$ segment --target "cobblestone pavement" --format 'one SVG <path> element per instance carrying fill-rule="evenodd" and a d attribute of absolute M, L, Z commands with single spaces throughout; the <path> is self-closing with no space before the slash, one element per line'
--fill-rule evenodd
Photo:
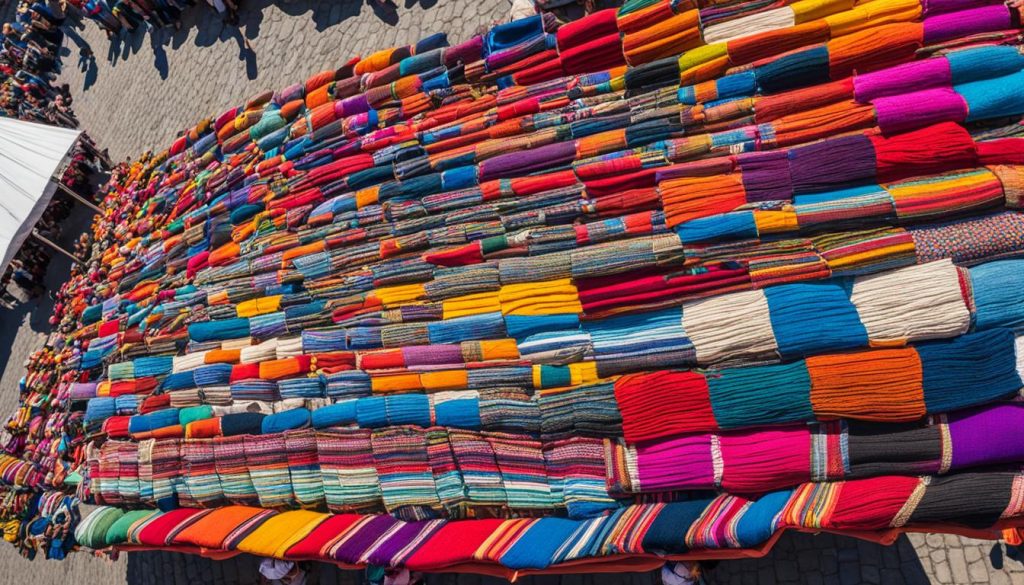
<path fill-rule="evenodd" d="M 239 27 L 225 25 L 201 0 L 198 5 L 186 11 L 180 30 L 136 31 L 111 42 L 93 22 L 87 22 L 67 39 L 62 82 L 68 83 L 75 99 L 74 108 L 84 128 L 117 159 L 150 149 L 169 146 L 178 131 L 192 126 L 204 116 L 217 114 L 262 91 L 282 88 L 321 70 L 338 67 L 353 55 L 364 55 L 390 46 L 409 44 L 435 32 L 446 32 L 453 44 L 467 39 L 480 28 L 508 15 L 510 0 L 395 0 L 396 8 L 382 9 L 363 0 L 295 0 L 275 3 L 271 0 L 243 0 Z M 79 44 L 88 44 L 95 55 L 95 62 L 79 61 Z"/>
<path fill-rule="evenodd" d="M 352 0 L 323 1 L 295 0 L 278 5 L 269 0 L 246 0 L 239 27 L 225 26 L 204 6 L 187 11 L 181 31 L 141 31 L 110 42 L 91 21 L 70 34 L 62 81 L 70 84 L 82 126 L 117 158 L 168 145 L 178 131 L 195 123 L 202 116 L 216 114 L 265 89 L 277 89 L 360 54 L 396 44 L 409 43 L 435 31 L 447 32 L 454 43 L 462 40 L 506 13 L 509 0 L 399 0 L 395 11 L 382 11 Z M 952 584 L 983 583 L 1024 585 L 1024 563 L 1018 550 L 993 542 L 938 535 L 909 535 L 889 548 L 845 537 L 791 533 L 783 536 L 765 558 L 721 562 L 707 574 L 709 585 L 864 583 Z M 14 548 L 0 543 L 0 585 L 115 584 L 148 585 L 245 584 L 258 582 L 255 558 L 244 556 L 218 562 L 173 552 L 132 553 L 112 562 L 77 553 L 63 563 L 39 560 L 32 564 L 19 557 Z M 52 301 L 43 298 L 11 311 L 0 310 L 0 412 L 4 417 L 15 408 L 23 361 L 45 341 Z M 628 574 L 610 577 L 574 576 L 526 578 L 527 585 L 647 585 L 659 582 L 655 574 Z M 363 585 L 362 573 L 338 571 L 328 565 L 315 565 L 309 585 Z M 495 585 L 499 579 L 470 576 L 429 576 L 429 585 Z M 47 284 L 55 289 L 68 272 L 68 261 L 58 257 L 49 268 Z M 82 212 L 70 222 L 64 236 L 69 241 L 87 225 L 88 217 Z M 78 60 L 78 47 L 89 45 L 96 61 Z"/>

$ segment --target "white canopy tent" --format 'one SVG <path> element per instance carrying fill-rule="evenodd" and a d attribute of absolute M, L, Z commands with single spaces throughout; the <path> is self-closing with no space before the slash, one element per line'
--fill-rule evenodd
<path fill-rule="evenodd" d="M 80 131 L 6 118 L 0 118 L 0 250 L 2 254 L 0 273 L 5 269 L 23 243 L 29 236 L 58 188 L 59 174 L 63 172 L 71 149 L 80 136 Z"/>

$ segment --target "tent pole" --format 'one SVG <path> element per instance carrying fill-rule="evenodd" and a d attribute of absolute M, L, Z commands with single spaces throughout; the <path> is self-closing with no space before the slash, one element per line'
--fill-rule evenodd
<path fill-rule="evenodd" d="M 95 211 L 97 213 L 102 213 L 102 210 L 94 204 L 83 198 L 79 195 L 64 185 L 59 181 L 55 181 L 59 189 Z"/>
<path fill-rule="evenodd" d="M 84 262 L 76 256 L 62 248 L 57 244 L 41 235 L 36 229 L 33 229 L 31 235 L 38 240 L 54 250 L 59 252 L 66 256 L 79 265 L 84 266 Z"/>

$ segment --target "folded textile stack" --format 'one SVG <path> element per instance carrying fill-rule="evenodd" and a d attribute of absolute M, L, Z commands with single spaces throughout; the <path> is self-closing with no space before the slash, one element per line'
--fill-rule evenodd
<path fill-rule="evenodd" d="M 76 526 L 77 543 L 95 549 L 144 547 L 495 574 L 647 568 L 667 558 L 726 558 L 768 549 L 782 529 L 831 530 L 889 541 L 902 530 L 929 530 L 988 536 L 1024 523 L 1020 494 L 1024 453 L 1015 441 L 1024 371 L 1024 58 L 1016 9 L 985 0 L 810 0 L 767 2 L 634 0 L 561 27 L 546 15 L 507 23 L 454 47 L 441 35 L 371 55 L 203 120 L 163 152 L 117 169 L 94 228 L 93 262 L 65 286 L 59 335 L 31 362 L 0 468 L 0 481 L 50 498 L 63 494 L 101 506 Z M 3 517 L 27 522 L 38 513 L 12 499 Z"/>

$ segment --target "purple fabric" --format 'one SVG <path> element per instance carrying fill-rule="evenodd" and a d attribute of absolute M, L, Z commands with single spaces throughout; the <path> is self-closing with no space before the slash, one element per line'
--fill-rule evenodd
<path fill-rule="evenodd" d="M 437 365 L 451 365 L 463 363 L 462 353 L 459 345 L 451 344 L 435 344 L 433 345 L 411 346 L 402 348 L 402 353 L 406 366 Z"/>
<path fill-rule="evenodd" d="M 866 180 L 874 180 L 876 173 L 876 160 L 874 146 L 866 135 L 858 134 L 828 139 L 796 148 L 789 151 L 790 171 L 794 194 L 811 193 L 853 185 Z"/>
<path fill-rule="evenodd" d="M 371 109 L 365 94 L 360 94 L 355 96 L 347 98 L 335 103 L 335 109 L 336 117 L 342 118 L 364 113 Z"/>
<path fill-rule="evenodd" d="M 404 556 L 399 556 L 405 548 L 409 547 L 410 543 L 417 542 L 421 544 L 426 541 L 430 534 L 437 531 L 444 523 L 434 520 L 429 521 L 406 522 L 374 550 L 369 555 L 367 559 L 370 564 L 389 566 L 405 561 L 411 553 L 415 552 L 415 548 L 405 552 Z"/>
<path fill-rule="evenodd" d="M 575 142 L 560 142 L 533 149 L 499 155 L 480 163 L 480 181 L 502 178 L 506 178 L 525 175 L 533 172 L 568 163 L 574 160 L 576 152 Z"/>
<path fill-rule="evenodd" d="M 876 110 L 877 124 L 884 134 L 888 135 L 921 128 L 944 121 L 961 122 L 966 118 L 968 111 L 967 105 L 962 96 L 951 89 L 942 87 L 904 94 L 879 98 L 873 102 Z"/>
<path fill-rule="evenodd" d="M 875 72 L 859 75 L 854 78 L 854 92 L 856 101 L 863 104 L 869 103 L 882 96 L 895 95 L 928 88 L 952 85 L 952 76 L 949 63 L 944 56 L 905 64 Z"/>
<path fill-rule="evenodd" d="M 1001 4 L 1003 0 L 924 0 L 922 3 L 925 17 L 938 14 L 947 13 L 975 8 L 980 5 L 995 4 Z"/>
<path fill-rule="evenodd" d="M 949 428 L 952 446 L 952 469 L 960 469 L 972 466 L 1016 462 L 1024 460 L 1024 443 L 1020 436 L 1020 430 L 1024 424 L 1024 405 L 1006 404 L 961 412 L 950 417 Z"/>
<path fill-rule="evenodd" d="M 739 167 L 742 172 L 742 178 L 747 202 L 782 201 L 792 199 L 792 183 L 790 179 L 788 157 L 786 152 L 782 151 L 763 152 L 742 154 L 738 156 Z"/>
<path fill-rule="evenodd" d="M 400 521 L 389 515 L 383 514 L 375 516 L 359 528 L 332 551 L 334 558 L 339 561 L 351 564 L 357 564 L 364 553 L 386 532 Z"/>
<path fill-rule="evenodd" d="M 459 63 L 472 63 L 481 59 L 483 50 L 483 36 L 477 35 L 465 42 L 446 49 L 444 55 L 445 65 L 450 68 L 455 66 Z"/>
<path fill-rule="evenodd" d="M 297 99 L 302 99 L 305 87 L 303 83 L 296 83 L 281 90 L 276 93 L 273 98 L 273 103 L 279 106 Z"/>
<path fill-rule="evenodd" d="M 1012 29 L 1012 24 L 1009 8 L 1002 4 L 989 6 L 934 16 L 924 20 L 924 41 L 926 45 L 943 42 L 953 39 L 981 33 Z"/>
<path fill-rule="evenodd" d="M 690 435 L 673 439 L 639 444 L 637 448 L 638 473 L 642 491 L 652 491 L 686 489 L 706 489 L 714 484 L 714 472 L 711 451 L 711 435 Z"/>
<path fill-rule="evenodd" d="M 69 390 L 70 396 L 72 400 L 79 400 L 92 398 L 96 396 L 97 388 L 97 383 L 71 383 Z"/>

